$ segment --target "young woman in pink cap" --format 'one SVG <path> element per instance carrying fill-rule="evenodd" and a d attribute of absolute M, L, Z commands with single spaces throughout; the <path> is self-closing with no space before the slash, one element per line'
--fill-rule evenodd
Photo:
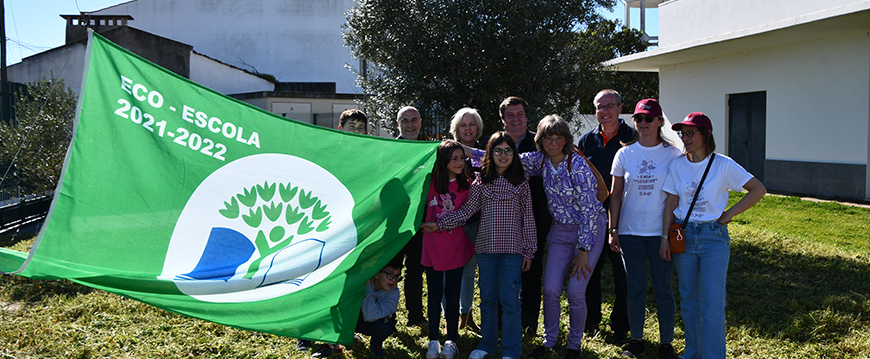
<path fill-rule="evenodd" d="M 766 192 L 764 185 L 729 157 L 714 153 L 715 143 L 712 134 L 713 128 L 709 117 L 699 112 L 689 113 L 684 121 L 673 125 L 673 129 L 678 131 L 685 146 L 684 155 L 672 161 L 663 189 L 667 194 L 664 213 L 662 237 L 659 251 L 662 258 L 669 261 L 673 259 L 678 276 L 686 345 L 683 359 L 705 358 L 726 358 L 725 327 L 726 279 L 730 250 L 730 239 L 727 226 L 733 217 L 750 208 L 761 199 Z M 685 231 L 685 252 L 672 255 L 667 238 L 667 228 L 676 221 L 681 223 Z M 749 192 L 739 201 L 728 209 L 729 190 L 740 191 L 744 189 Z M 697 191 L 697 200 L 693 200 Z"/>

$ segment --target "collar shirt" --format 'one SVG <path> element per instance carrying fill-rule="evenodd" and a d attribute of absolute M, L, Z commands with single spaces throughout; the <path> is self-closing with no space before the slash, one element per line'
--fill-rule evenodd
<path fill-rule="evenodd" d="M 620 119 L 617 133 L 605 142 L 600 124 L 593 130 L 586 133 L 581 136 L 577 145 L 581 151 L 597 169 L 604 179 L 609 189 L 612 185 L 612 177 L 610 173 L 613 161 L 617 151 L 622 147 L 622 142 L 626 143 L 631 142 L 634 138 L 635 130 L 623 121 L 625 120 Z"/>
<path fill-rule="evenodd" d="M 479 174 L 471 187 L 468 200 L 458 209 L 444 215 L 437 223 L 442 230 L 451 230 L 464 224 L 466 220 L 479 211 L 481 212 L 481 217 L 479 229 L 475 243 L 475 252 L 481 254 L 521 254 L 527 258 L 532 258 L 537 248 L 536 230 L 533 213 L 528 178 L 519 185 L 515 186 L 502 176 L 498 176 L 492 183 L 483 183 Z"/>

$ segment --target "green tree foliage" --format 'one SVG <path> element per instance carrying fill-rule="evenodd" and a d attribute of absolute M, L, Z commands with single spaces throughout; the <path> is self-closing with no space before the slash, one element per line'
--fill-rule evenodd
<path fill-rule="evenodd" d="M 482 1 L 466 0 L 358 0 L 357 5 L 348 12 L 348 23 L 344 33 L 346 43 L 357 57 L 365 60 L 367 65 L 360 73 L 359 84 L 368 95 L 364 104 L 370 117 L 380 119 L 389 126 L 394 126 L 396 112 L 402 105 L 415 105 L 424 119 L 424 134 L 436 135 L 448 132 L 449 117 L 458 109 L 465 106 L 478 108 L 484 120 L 485 134 L 501 129 L 497 107 L 506 96 L 515 95 L 525 98 L 530 104 L 530 127 L 546 114 L 559 112 L 569 119 L 582 103 L 590 103 L 598 89 L 609 86 L 610 82 L 603 84 L 598 72 L 601 62 L 624 52 L 639 51 L 645 48 L 637 31 L 616 30 L 617 24 L 601 18 L 596 12 L 599 7 L 612 7 L 612 0 L 541 0 L 537 1 L 503 0 Z"/>
<path fill-rule="evenodd" d="M 14 121 L 8 122 L 0 121 L 0 163 L 4 164 L 2 171 L 6 172 L 7 166 L 12 165 L 12 169 L 6 176 L 3 182 L 18 181 L 24 193 L 38 193 L 53 190 L 58 182 L 67 149 L 72 137 L 76 103 L 76 95 L 64 85 L 63 79 L 56 79 L 52 75 L 50 79 L 28 84 L 25 90 L 18 92 L 14 107 L 16 115 Z"/>
<path fill-rule="evenodd" d="M 598 20 L 589 23 L 579 36 L 579 46 L 586 49 L 587 61 L 600 63 L 615 58 L 641 52 L 647 49 L 648 44 L 641 39 L 642 34 L 639 30 L 621 26 L 617 21 Z M 579 112 L 584 113 L 595 113 L 592 103 L 594 95 L 599 89 L 610 88 L 619 91 L 625 104 L 624 111 L 632 111 L 635 103 L 644 98 L 658 98 L 658 73 L 652 72 L 618 72 L 613 69 L 605 68 L 595 73 L 594 88 L 590 88 L 592 95 L 586 100 L 581 101 Z"/>

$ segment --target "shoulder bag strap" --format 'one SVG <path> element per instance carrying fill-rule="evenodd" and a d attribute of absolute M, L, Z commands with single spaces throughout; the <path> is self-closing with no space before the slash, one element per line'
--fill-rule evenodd
<path fill-rule="evenodd" d="M 712 153 L 711 155 L 704 173 L 696 191 L 693 199 L 684 221 L 684 226 L 687 224 L 691 213 L 698 197 L 701 187 L 703 184 L 711 166 L 716 153 Z"/>

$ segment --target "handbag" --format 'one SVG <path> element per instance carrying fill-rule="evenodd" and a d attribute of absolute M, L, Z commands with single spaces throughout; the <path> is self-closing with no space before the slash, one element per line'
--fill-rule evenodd
<path fill-rule="evenodd" d="M 568 154 L 567 160 L 569 161 L 567 163 L 569 174 L 571 170 L 572 157 L 574 153 L 580 155 L 586 162 L 591 171 L 596 179 L 597 185 L 597 190 L 598 190 L 596 195 L 598 200 L 603 203 L 607 198 L 610 194 L 605 181 L 604 181 L 603 177 L 593 164 L 588 159 L 576 145 L 574 145 L 574 151 Z M 541 163 L 540 169 L 543 170 L 543 167 L 546 162 L 547 156 L 544 156 Z"/>
<path fill-rule="evenodd" d="M 685 252 L 685 233 L 681 223 L 675 222 L 668 227 L 668 235 L 669 245 L 671 253 L 677 254 Z M 705 180 L 714 159 L 716 153 L 712 153 L 704 173 L 694 195 L 692 202 L 684 220 L 683 223 L 688 223 L 688 221 L 699 194 L 701 187 Z"/>

